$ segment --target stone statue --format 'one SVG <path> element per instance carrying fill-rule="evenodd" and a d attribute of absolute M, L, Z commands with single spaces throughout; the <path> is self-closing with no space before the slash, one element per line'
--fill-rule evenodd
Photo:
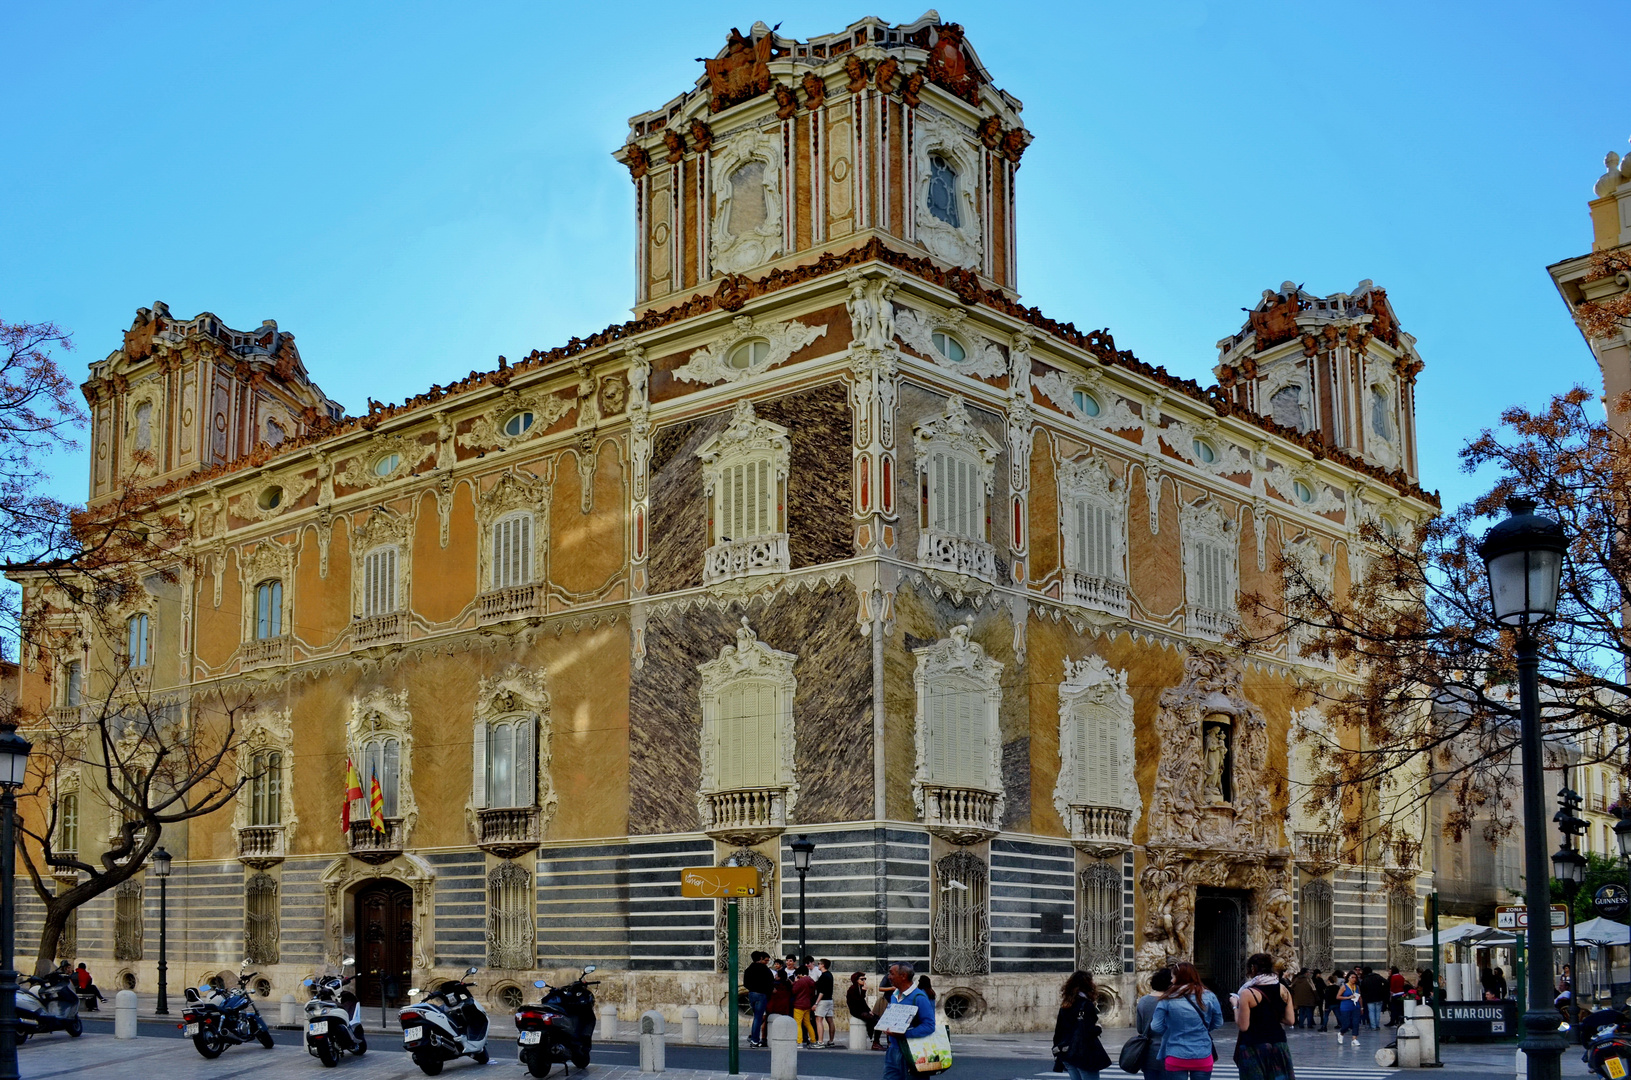
<path fill-rule="evenodd" d="M 1227 801 L 1225 789 L 1225 772 L 1228 749 L 1227 729 L 1223 725 L 1213 724 L 1207 726 L 1204 738 L 1204 753 L 1203 794 L 1209 799 L 1216 802 Z"/>

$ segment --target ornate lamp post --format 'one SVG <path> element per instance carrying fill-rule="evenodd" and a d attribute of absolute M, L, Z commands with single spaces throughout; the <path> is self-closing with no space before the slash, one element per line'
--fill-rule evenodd
<path fill-rule="evenodd" d="M 809 870 L 815 845 L 807 836 L 801 834 L 790 843 L 794 867 L 799 876 L 799 931 L 798 948 L 799 962 L 803 964 L 803 959 L 807 952 L 806 929 L 806 877 Z"/>
<path fill-rule="evenodd" d="M 14 727 L 0 729 L 0 816 L 4 817 L 0 830 L 0 1080 L 17 1080 L 19 1072 L 16 1048 L 17 1021 L 15 1007 L 18 975 L 14 965 L 15 913 L 14 883 L 15 871 L 15 843 L 13 829 L 15 810 L 15 792 L 24 782 L 31 743 L 17 733 Z"/>
<path fill-rule="evenodd" d="M 1553 958 L 1549 912 L 1550 898 L 1544 794 L 1543 750 L 1538 705 L 1538 650 L 1532 627 L 1555 615 L 1563 560 L 1568 543 L 1558 522 L 1535 514 L 1534 501 L 1515 497 L 1508 501 L 1509 517 L 1493 527 L 1477 550 L 1486 565 L 1494 618 L 1517 632 L 1515 651 L 1519 676 L 1523 796 L 1524 800 L 1526 901 L 1528 913 L 1529 989 L 1524 1035 L 1520 1043 L 1528 1058 L 1527 1076 L 1532 1080 L 1561 1080 L 1561 1053 L 1568 1043 L 1557 1030 L 1560 1016 L 1545 1005 L 1550 999 Z"/>
<path fill-rule="evenodd" d="M 168 1015 L 167 990 L 167 880 L 170 875 L 172 857 L 161 845 L 151 854 L 151 867 L 160 884 L 160 939 L 159 944 L 157 1001 L 155 1011 L 156 1015 Z"/>
<path fill-rule="evenodd" d="M 1571 1028 L 1579 1024 L 1578 995 L 1579 975 L 1576 962 L 1574 900 L 1584 882 L 1588 861 L 1572 846 L 1576 828 L 1583 828 L 1586 822 L 1566 812 L 1566 819 L 1559 822 L 1566 835 L 1552 856 L 1552 874 L 1560 883 L 1569 908 L 1569 943 L 1570 995 L 1569 1008 Z M 1565 789 L 1563 798 L 1574 793 Z"/>
<path fill-rule="evenodd" d="M 1627 868 L 1628 878 L 1628 889 L 1631 889 L 1631 807 L 1622 804 L 1619 813 L 1619 819 L 1614 828 L 1615 838 L 1620 855 Z"/>

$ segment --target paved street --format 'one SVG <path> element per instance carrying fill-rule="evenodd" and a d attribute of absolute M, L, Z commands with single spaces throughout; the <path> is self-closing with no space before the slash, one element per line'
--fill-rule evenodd
<path fill-rule="evenodd" d="M 85 1036 L 75 1041 L 60 1033 L 33 1040 L 19 1051 L 22 1076 L 31 1080 L 68 1075 L 96 1080 L 141 1076 L 178 1080 L 213 1080 L 225 1076 L 318 1076 L 322 1066 L 303 1052 L 299 1032 L 275 1031 L 276 1046 L 269 1051 L 254 1045 L 231 1048 L 216 1062 L 204 1061 L 171 1023 L 145 1018 L 136 1041 L 113 1040 L 111 1018 L 88 1017 Z M 958 1052 L 955 1076 L 964 1080 L 1061 1080 L 1052 1072 L 1046 1034 L 1027 1033 L 997 1036 L 953 1036 Z M 1398 1072 L 1376 1067 L 1373 1054 L 1390 1036 L 1366 1032 L 1360 1048 L 1338 1047 L 1335 1035 L 1297 1031 L 1290 1034 L 1299 1080 L 1376 1080 Z M 1513 1076 L 1514 1050 L 1510 1045 L 1450 1045 L 1443 1048 L 1446 1065 L 1436 1076 L 1487 1079 Z M 368 1055 L 348 1059 L 335 1071 L 380 1080 L 406 1080 L 423 1075 L 402 1052 L 394 1032 L 374 1035 Z M 870 1080 L 880 1075 L 882 1054 L 832 1051 L 806 1051 L 800 1058 L 801 1076 Z M 725 1080 L 725 1056 L 721 1046 L 682 1046 L 672 1041 L 667 1049 L 668 1080 Z M 585 1080 L 638 1080 L 637 1047 L 630 1041 L 599 1042 Z M 489 1075 L 523 1078 L 512 1041 L 496 1039 L 492 1044 L 493 1061 L 484 1068 L 466 1060 L 450 1064 L 443 1075 L 452 1078 L 480 1069 L 501 1070 Z M 1237 1072 L 1228 1062 L 1233 1045 L 1232 1029 L 1224 1029 L 1216 1039 L 1223 1061 L 1213 1075 L 1219 1080 L 1235 1080 Z M 743 1076 L 759 1078 L 768 1073 L 768 1052 L 743 1050 Z M 1565 1054 L 1563 1075 L 1578 1077 L 1588 1075 L 1577 1054 Z M 1113 1057 L 1131 1032 L 1126 1029 L 1107 1030 L 1105 1042 Z M 623 1024 L 620 1039 L 627 1040 L 634 1025 Z M 1124 1075 L 1113 1068 L 1106 1076 Z"/>

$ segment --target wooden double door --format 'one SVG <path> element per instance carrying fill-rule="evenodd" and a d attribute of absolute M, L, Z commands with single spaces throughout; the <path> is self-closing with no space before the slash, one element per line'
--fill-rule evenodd
<path fill-rule="evenodd" d="M 376 880 L 364 884 L 355 892 L 356 992 L 362 1005 L 379 1007 L 383 1005 L 393 1007 L 407 1003 L 411 977 L 414 927 L 412 888 L 404 883 L 387 880 Z"/>

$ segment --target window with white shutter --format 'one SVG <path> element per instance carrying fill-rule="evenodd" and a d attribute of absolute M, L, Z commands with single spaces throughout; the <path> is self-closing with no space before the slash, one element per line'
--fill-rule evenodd
<path fill-rule="evenodd" d="M 1074 505 L 1075 529 L 1074 543 L 1068 553 L 1074 556 L 1072 569 L 1083 574 L 1108 580 L 1119 578 L 1119 567 L 1113 562 L 1116 549 L 1114 530 L 1117 526 L 1117 517 L 1112 507 L 1082 497 Z"/>
<path fill-rule="evenodd" d="M 719 789 L 734 789 L 772 787 L 779 785 L 781 690 L 770 680 L 748 680 L 733 684 L 720 693 L 719 718 L 715 725 L 718 783 Z"/>
<path fill-rule="evenodd" d="M 1227 579 L 1226 555 L 1220 544 L 1202 541 L 1196 545 L 1196 556 L 1199 573 L 1196 595 L 1196 605 L 1215 611 L 1222 611 L 1234 608 L 1232 598 L 1226 596 Z"/>
<path fill-rule="evenodd" d="M 948 676 L 929 690 L 928 715 L 928 782 L 932 784 L 963 787 L 987 787 L 991 785 L 990 770 L 991 749 L 986 694 L 984 689 L 968 681 Z"/>
<path fill-rule="evenodd" d="M 500 519 L 492 525 L 492 589 L 499 589 L 530 584 L 532 580 L 532 531 L 533 521 L 531 513 L 516 513 Z"/>
<path fill-rule="evenodd" d="M 1073 709 L 1076 741 L 1075 803 L 1088 806 L 1115 806 L 1121 803 L 1121 781 L 1119 764 L 1121 760 L 1119 719 L 1102 707 L 1082 704 Z"/>
<path fill-rule="evenodd" d="M 366 556 L 364 562 L 363 617 L 369 617 L 396 612 L 398 603 L 397 592 L 398 553 L 396 546 L 387 546 L 370 551 Z"/>
<path fill-rule="evenodd" d="M 929 526 L 938 531 L 965 538 L 983 541 L 986 537 L 986 513 L 983 471 L 980 465 L 968 457 L 950 452 L 941 451 L 930 454 L 928 476 L 928 510 Z"/>
<path fill-rule="evenodd" d="M 535 781 L 537 766 L 535 751 L 536 720 L 529 715 L 491 722 L 487 726 L 485 761 L 486 777 L 486 808 L 528 807 L 535 804 Z"/>
<path fill-rule="evenodd" d="M 734 645 L 725 645 L 716 659 L 700 664 L 702 720 L 701 749 L 703 768 L 701 791 L 710 796 L 716 823 L 739 814 L 785 814 L 791 807 L 797 788 L 793 757 L 793 710 L 797 683 L 793 673 L 796 657 L 761 643 L 743 616 Z M 759 792 L 747 800 L 725 798 L 728 792 Z"/>
<path fill-rule="evenodd" d="M 745 399 L 736 403 L 730 424 L 696 451 L 703 464 L 704 493 L 708 501 L 710 545 L 704 555 L 704 583 L 708 584 L 760 574 L 785 572 L 789 566 L 785 489 L 791 445 L 786 428 L 757 418 L 751 402 Z"/>
<path fill-rule="evenodd" d="M 780 531 L 777 526 L 775 475 L 771 460 L 766 456 L 753 461 L 739 462 L 723 467 L 717 487 L 718 518 L 715 531 L 721 541 L 755 539 Z"/>

